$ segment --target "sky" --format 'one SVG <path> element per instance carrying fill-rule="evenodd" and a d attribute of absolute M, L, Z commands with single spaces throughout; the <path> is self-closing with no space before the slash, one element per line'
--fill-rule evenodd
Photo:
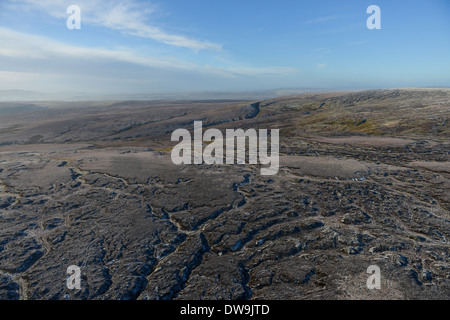
<path fill-rule="evenodd" d="M 291 0 L 150 0 L 0 0 L 0 90 L 30 90 L 44 92 L 74 92 L 98 94 L 140 94 L 217 91 L 252 91 L 285 88 L 353 89 L 450 86 L 450 0 L 343 0 L 319 0 L 313 1 Z M 366 23 L 371 15 L 366 9 L 371 5 L 377 5 L 381 11 L 381 29 L 369 29 Z M 66 9 L 72 4 L 80 7 L 81 29 L 68 29 L 67 21 L 71 15 Z"/>

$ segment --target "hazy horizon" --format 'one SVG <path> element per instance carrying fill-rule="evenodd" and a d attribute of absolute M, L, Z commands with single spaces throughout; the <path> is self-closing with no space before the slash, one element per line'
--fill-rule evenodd
<path fill-rule="evenodd" d="M 108 101 L 134 101 L 157 100 L 166 101 L 181 100 L 191 101 L 212 100 L 248 101 L 263 100 L 294 95 L 313 93 L 352 92 L 357 92 L 383 90 L 402 90 L 407 89 L 416 90 L 421 90 L 446 89 L 450 90 L 450 86 L 429 86 L 431 87 L 367 88 L 358 89 L 352 88 L 278 88 L 266 90 L 244 91 L 208 91 L 186 92 L 175 92 L 171 93 L 167 92 L 155 93 L 104 93 L 68 92 L 58 92 L 54 93 L 15 89 L 11 90 L 0 90 L 0 102 L 67 102 Z"/>

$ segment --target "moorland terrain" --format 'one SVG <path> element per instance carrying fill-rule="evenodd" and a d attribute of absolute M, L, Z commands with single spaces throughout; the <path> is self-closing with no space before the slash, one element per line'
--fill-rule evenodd
<path fill-rule="evenodd" d="M 448 299 L 450 295 L 450 123 L 450 89 L 393 89 L 364 91 L 300 94 L 260 101 L 224 100 L 178 101 L 31 102 L 0 102 L 0 299 Z M 170 157 L 172 132 L 179 128 L 192 129 L 194 121 L 202 121 L 204 128 L 231 129 L 280 129 L 280 169 L 276 176 L 261 176 L 258 165 L 174 165 Z M 81 267 L 81 290 L 70 290 L 66 287 L 67 269 L 71 264 Z M 381 290 L 369 290 L 366 285 L 369 265 L 378 265 L 381 271 Z"/>

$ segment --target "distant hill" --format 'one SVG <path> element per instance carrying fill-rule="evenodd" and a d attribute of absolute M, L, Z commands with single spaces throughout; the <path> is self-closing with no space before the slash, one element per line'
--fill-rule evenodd
<path fill-rule="evenodd" d="M 43 110 L 48 108 L 45 107 L 30 103 L 22 103 L 15 102 L 11 103 L 4 103 L 0 104 L 0 116 L 4 115 L 19 114 L 31 111 Z"/>

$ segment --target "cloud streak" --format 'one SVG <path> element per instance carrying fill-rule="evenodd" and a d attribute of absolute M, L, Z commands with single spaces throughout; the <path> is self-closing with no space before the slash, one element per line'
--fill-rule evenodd
<path fill-rule="evenodd" d="M 326 17 L 321 17 L 305 21 L 304 23 L 307 24 L 316 24 L 326 22 L 332 20 L 338 19 L 340 17 L 338 16 L 324 16 Z"/>
<path fill-rule="evenodd" d="M 242 90 L 264 86 L 272 81 L 282 82 L 298 75 L 299 70 L 295 68 L 275 66 L 255 66 L 232 61 L 225 61 L 218 59 L 224 53 L 220 45 L 162 31 L 147 20 L 159 10 L 147 2 L 130 1 L 79 0 L 74 1 L 81 7 L 82 27 L 97 26 L 107 29 L 107 34 L 114 31 L 142 38 L 147 38 L 176 47 L 171 50 L 164 49 L 155 54 L 134 46 L 132 40 L 128 45 L 99 42 L 95 45 L 89 44 L 75 44 L 64 39 L 57 40 L 49 33 L 32 34 L 9 27 L 0 27 L 0 87 L 10 89 L 21 89 L 43 91 L 118 92 L 133 93 L 218 90 Z M 7 0 L 0 5 L 7 12 L 22 12 L 24 17 L 41 18 L 44 14 L 52 19 L 45 19 L 46 26 L 51 26 L 56 23 L 65 25 L 65 21 L 68 17 L 66 10 L 73 2 L 69 0 Z M 207 51 L 197 54 L 187 54 L 183 47 L 196 51 Z M 174 55 L 167 54 L 168 50 Z"/>
<path fill-rule="evenodd" d="M 16 59 L 39 60 L 46 60 L 50 63 L 56 58 L 70 61 L 74 59 L 84 61 L 101 61 L 105 62 L 105 60 L 129 63 L 142 66 L 150 67 L 180 69 L 226 75 L 230 77 L 239 76 L 278 75 L 285 75 L 299 71 L 295 68 L 277 67 L 269 67 L 257 68 L 242 66 L 229 66 L 221 67 L 205 65 L 201 65 L 168 57 L 154 57 L 139 55 L 130 49 L 124 48 L 118 50 L 81 47 L 67 44 L 41 36 L 32 35 L 19 32 L 6 28 L 0 26 L 0 56 Z"/>
<path fill-rule="evenodd" d="M 170 58 L 159 58 L 137 55 L 127 50 L 115 50 L 96 48 L 89 48 L 70 45 L 41 36 L 32 35 L 14 31 L 7 28 L 0 27 L 0 56 L 8 57 L 16 59 L 22 58 L 30 60 L 46 60 L 50 62 L 56 58 L 63 58 L 67 60 L 76 59 L 87 61 L 92 60 L 106 60 L 126 62 L 151 67 L 155 67 L 168 68 L 172 67 L 181 68 L 193 68 L 192 64 L 175 60 Z"/>
<path fill-rule="evenodd" d="M 110 49 L 83 47 L 67 44 L 42 36 L 32 35 L 0 27 L 0 69 L 2 73 L 0 79 L 0 85 L 10 88 L 20 87 L 21 82 L 28 89 L 38 90 L 44 86 L 47 91 L 54 83 L 55 87 L 69 87 L 75 90 L 97 90 L 102 89 L 105 93 L 108 89 L 121 90 L 138 90 L 145 92 L 146 88 L 154 87 L 158 90 L 167 91 L 176 87 L 181 88 L 189 86 L 196 90 L 214 83 L 228 83 L 232 78 L 235 85 L 239 83 L 245 84 L 266 79 L 281 78 L 295 74 L 299 71 L 295 68 L 277 67 L 251 67 L 242 65 L 230 64 L 220 66 L 194 63 L 170 57 L 157 57 L 142 55 L 130 48 Z M 8 81 L 9 76 L 14 81 Z"/>
<path fill-rule="evenodd" d="M 82 24 L 103 27 L 118 31 L 124 34 L 145 38 L 160 42 L 171 46 L 187 48 L 196 51 L 205 50 L 222 51 L 222 45 L 208 41 L 195 39 L 183 35 L 173 34 L 165 31 L 160 28 L 149 23 L 149 17 L 156 11 L 156 7 L 147 1 L 145 3 L 132 0 L 127 1 L 113 0 L 77 0 L 76 2 L 82 11 Z M 66 8 L 72 3 L 62 0 L 7 0 L 10 6 L 14 6 L 19 7 L 23 10 L 37 10 L 57 19 L 67 19 Z"/>

